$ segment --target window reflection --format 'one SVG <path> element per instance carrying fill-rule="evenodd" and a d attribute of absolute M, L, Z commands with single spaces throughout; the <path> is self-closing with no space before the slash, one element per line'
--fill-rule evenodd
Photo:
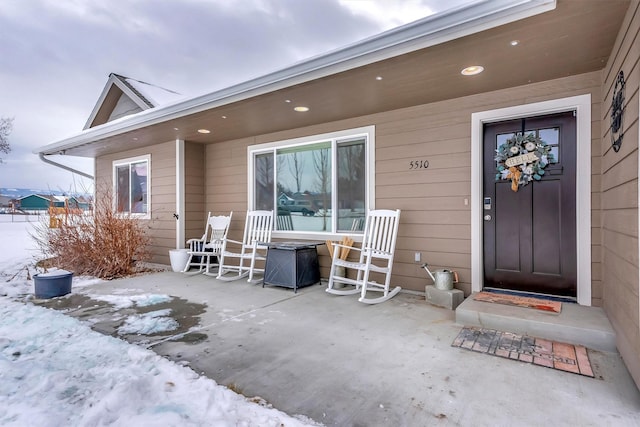
<path fill-rule="evenodd" d="M 254 205 L 256 210 L 273 210 L 274 191 L 273 180 L 274 176 L 273 153 L 269 152 L 270 153 L 259 154 L 255 156 L 254 161 L 255 176 L 254 188 L 256 189 L 254 193 Z"/>
<path fill-rule="evenodd" d="M 504 134 L 498 134 L 496 137 L 496 149 L 500 148 L 499 147 L 507 142 L 507 140 L 515 136 L 515 134 L 513 133 L 506 133 Z"/>
<path fill-rule="evenodd" d="M 128 164 L 120 165 L 115 166 L 116 186 L 115 184 L 116 206 L 117 212 L 141 213 L 147 213 L 148 209 L 148 188 L 147 184 L 148 170 L 148 161 L 141 161 Z"/>
<path fill-rule="evenodd" d="M 338 176 L 338 231 L 362 231 L 364 222 L 361 219 L 365 218 L 366 170 L 365 163 L 366 161 L 365 144 L 363 139 L 347 141 L 339 142 L 337 146 Z"/>
<path fill-rule="evenodd" d="M 315 144 L 276 150 L 276 183 L 278 215 L 291 215 L 294 230 L 311 231 L 327 231 L 331 229 L 331 202 L 332 192 L 331 178 L 332 174 L 331 155 L 331 142 L 324 142 Z"/>
<path fill-rule="evenodd" d="M 366 210 L 367 171 L 366 166 L 366 137 L 338 139 L 315 143 L 277 148 L 254 155 L 254 205 L 256 209 L 274 209 L 277 214 L 274 229 L 284 231 L 334 232 L 362 232 Z"/>
<path fill-rule="evenodd" d="M 553 163 L 558 163 L 560 160 L 559 156 L 560 152 L 559 148 L 560 140 L 559 136 L 560 134 L 560 129 L 557 127 L 553 128 L 539 129 L 538 134 L 539 138 L 551 147 L 551 152 L 553 155 Z"/>

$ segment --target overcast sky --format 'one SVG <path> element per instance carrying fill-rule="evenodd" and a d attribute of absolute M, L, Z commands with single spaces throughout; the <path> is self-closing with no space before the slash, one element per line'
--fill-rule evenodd
<path fill-rule="evenodd" d="M 90 188 L 90 181 L 41 161 L 32 150 L 81 131 L 111 72 L 151 83 L 191 96 L 207 93 L 289 66 L 298 61 L 333 50 L 459 4 L 469 0 L 193 0 L 169 1 L 135 0 L 0 0 L 0 117 L 14 117 L 14 127 L 9 139 L 12 151 L 0 166 L 0 187 L 74 191 Z M 93 160 L 66 158 L 56 160 L 93 174 Z"/>

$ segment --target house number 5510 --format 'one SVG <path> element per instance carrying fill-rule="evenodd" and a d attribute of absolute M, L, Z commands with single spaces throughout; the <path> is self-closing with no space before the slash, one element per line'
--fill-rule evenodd
<path fill-rule="evenodd" d="M 413 160 L 409 162 L 409 170 L 425 169 L 429 167 L 429 161 L 427 160 Z"/>

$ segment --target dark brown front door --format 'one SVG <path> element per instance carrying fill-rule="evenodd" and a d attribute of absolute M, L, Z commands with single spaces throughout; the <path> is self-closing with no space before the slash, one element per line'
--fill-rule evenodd
<path fill-rule="evenodd" d="M 576 231 L 576 131 L 574 112 L 522 119 L 485 125 L 484 132 L 484 267 L 484 286 L 523 291 L 575 297 L 577 288 Z M 555 162 L 547 165 L 541 178 L 519 187 L 517 192 L 512 191 L 511 181 L 501 179 L 496 181 L 496 149 L 514 134 L 522 132 L 533 133 L 552 147 Z"/>

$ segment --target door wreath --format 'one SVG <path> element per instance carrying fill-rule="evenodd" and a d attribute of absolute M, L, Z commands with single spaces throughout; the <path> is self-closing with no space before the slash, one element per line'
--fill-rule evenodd
<path fill-rule="evenodd" d="M 496 181 L 503 180 L 510 180 L 512 191 L 517 192 L 520 186 L 526 185 L 533 180 L 540 180 L 545 173 L 544 168 L 550 163 L 555 160 L 551 151 L 551 147 L 533 133 L 526 134 L 528 135 L 517 134 L 511 137 L 496 150 L 497 173 L 495 177 Z"/>

